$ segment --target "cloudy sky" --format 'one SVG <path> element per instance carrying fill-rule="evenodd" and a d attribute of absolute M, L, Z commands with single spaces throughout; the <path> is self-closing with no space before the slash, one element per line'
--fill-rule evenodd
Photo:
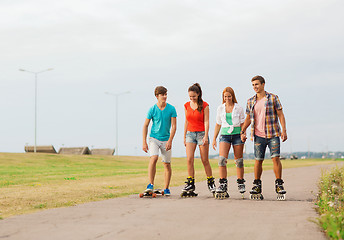
<path fill-rule="evenodd" d="M 282 146 L 282 152 L 301 151 L 344 151 L 344 113 L 342 99 L 344 83 L 344 18 L 343 14 L 344 4 L 343 0 L 307 0 L 303 1 L 289 0 L 264 0 L 260 1 L 242 0 L 217 0 L 211 1 L 197 0 L 72 0 L 49 1 L 43 0 L 18 1 L 2 0 L 0 4 L 1 63 L 0 86 L 0 107 L 1 113 L 0 152 L 23 152 L 25 144 L 33 145 L 34 141 L 34 74 L 18 70 L 40 71 L 50 68 L 55 69 L 38 75 L 38 118 L 37 145 L 54 145 L 57 150 L 62 146 L 70 147 L 83 146 L 98 148 L 115 147 L 115 98 L 103 93 L 108 92 L 114 93 L 131 92 L 119 97 L 119 155 L 144 155 L 142 149 L 142 126 L 148 110 L 156 101 L 153 91 L 158 84 L 168 87 L 168 101 L 177 108 L 178 116 L 178 127 L 173 147 L 174 156 L 186 155 L 183 143 L 184 103 L 188 100 L 187 87 L 198 81 L 203 89 L 204 100 L 210 104 L 210 138 L 214 131 L 216 108 L 221 102 L 221 93 L 224 87 L 231 86 L 235 91 L 240 105 L 245 107 L 247 99 L 253 95 L 250 79 L 257 74 L 266 78 L 266 90 L 279 96 L 284 108 L 289 139 Z M 252 152 L 253 142 L 247 141 L 247 151 Z"/>

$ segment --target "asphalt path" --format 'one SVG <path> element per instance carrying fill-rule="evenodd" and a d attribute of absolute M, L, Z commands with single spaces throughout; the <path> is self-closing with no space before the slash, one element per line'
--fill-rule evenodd
<path fill-rule="evenodd" d="M 237 190 L 235 177 L 229 177 L 229 188 L 230 198 L 223 200 L 215 200 L 207 189 L 205 180 L 196 184 L 196 190 L 200 196 L 192 198 L 180 198 L 181 187 L 171 187 L 172 196 L 168 197 L 146 198 L 140 199 L 138 195 L 84 204 L 71 207 L 47 210 L 32 214 L 17 216 L 0 221 L 0 239 L 42 239 L 47 240 L 60 239 L 67 240 L 90 239 L 111 240 L 132 239 L 269 239 L 328 239 L 315 222 L 317 217 L 314 201 L 317 191 L 317 182 L 321 174 L 322 169 L 327 169 L 331 166 L 314 166 L 302 168 L 284 169 L 283 174 L 287 196 L 286 201 L 277 201 L 274 189 L 274 175 L 272 171 L 264 171 L 262 178 L 264 201 L 249 200 L 249 194 L 246 192 L 243 200 Z M 247 190 L 252 188 L 253 174 L 245 174 Z"/>

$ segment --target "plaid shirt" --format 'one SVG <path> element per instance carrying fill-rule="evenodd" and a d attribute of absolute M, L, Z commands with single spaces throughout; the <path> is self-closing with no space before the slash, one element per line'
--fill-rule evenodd
<path fill-rule="evenodd" d="M 279 137 L 281 132 L 280 131 L 280 127 L 278 122 L 278 118 L 277 111 L 282 109 L 282 106 L 278 97 L 278 96 L 271 93 L 265 92 L 267 100 L 265 104 L 266 109 L 265 126 L 265 130 L 266 138 Z M 251 140 L 253 140 L 254 134 L 255 124 L 254 107 L 257 101 L 256 96 L 256 95 L 247 100 L 246 114 L 250 114 L 251 126 Z"/>

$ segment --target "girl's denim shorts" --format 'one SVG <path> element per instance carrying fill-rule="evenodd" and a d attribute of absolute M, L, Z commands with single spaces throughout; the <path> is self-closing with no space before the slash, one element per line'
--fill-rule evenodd
<path fill-rule="evenodd" d="M 205 131 L 195 132 L 193 132 L 187 131 L 186 136 L 186 142 L 189 143 L 194 143 L 198 145 L 203 145 L 203 139 L 205 135 Z M 209 141 L 209 136 L 208 138 L 208 143 Z"/>
<path fill-rule="evenodd" d="M 225 142 L 233 145 L 233 146 L 237 145 L 241 145 L 245 143 L 241 141 L 241 139 L 240 134 L 236 134 L 232 135 L 222 135 L 220 136 L 220 140 L 218 141 L 223 142 Z"/>

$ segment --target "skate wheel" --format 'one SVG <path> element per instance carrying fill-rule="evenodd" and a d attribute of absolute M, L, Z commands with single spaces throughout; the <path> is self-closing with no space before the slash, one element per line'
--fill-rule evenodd
<path fill-rule="evenodd" d="M 156 198 L 157 194 L 155 193 L 153 193 L 151 194 L 152 198 Z"/>
<path fill-rule="evenodd" d="M 279 201 L 284 201 L 285 199 L 285 195 L 283 194 L 278 194 L 277 199 Z"/>
<path fill-rule="evenodd" d="M 263 200 L 264 198 L 262 194 L 250 194 L 250 199 L 255 200 Z"/>
<path fill-rule="evenodd" d="M 164 191 L 161 191 L 161 195 L 164 196 Z"/>
<path fill-rule="evenodd" d="M 143 198 L 144 194 L 142 193 L 140 193 L 139 196 L 141 198 Z"/>

